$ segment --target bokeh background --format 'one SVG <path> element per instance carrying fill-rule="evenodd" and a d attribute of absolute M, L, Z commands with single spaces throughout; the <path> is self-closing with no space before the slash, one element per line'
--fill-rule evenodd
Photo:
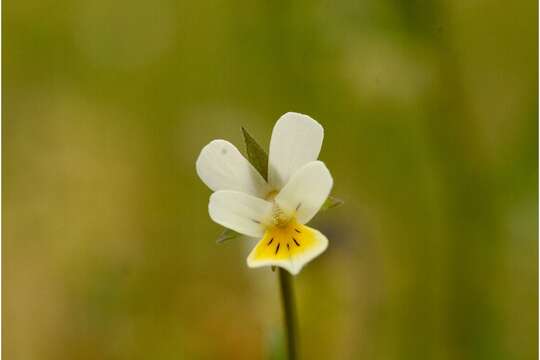
<path fill-rule="evenodd" d="M 538 355 L 538 86 L 537 2 L 530 0 L 474 0 L 248 1 L 6 0 L 3 5 L 3 253 L 2 352 L 5 359 L 279 359 L 281 316 L 276 274 L 267 269 L 249 270 L 244 261 L 252 243 L 241 238 L 218 246 L 215 241 L 221 229 L 207 218 L 208 190 L 196 176 L 194 162 L 201 148 L 214 138 L 227 138 L 243 150 L 240 127 L 244 125 L 259 142 L 267 147 L 273 124 L 287 110 L 309 114 L 325 126 L 326 136 L 321 159 L 327 163 L 335 179 L 333 194 L 345 200 L 345 205 L 322 214 L 313 222 L 330 238 L 330 248 L 296 278 L 303 359 L 536 359 Z"/>

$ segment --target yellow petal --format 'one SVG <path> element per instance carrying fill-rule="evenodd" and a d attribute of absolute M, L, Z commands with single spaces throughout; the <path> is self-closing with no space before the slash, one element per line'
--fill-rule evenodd
<path fill-rule="evenodd" d="M 268 228 L 263 237 L 254 248 L 248 257 L 247 262 L 250 268 L 273 265 L 281 267 L 287 270 L 294 275 L 298 273 L 305 264 L 320 254 L 327 248 L 328 242 L 327 238 L 318 231 L 293 220 L 283 227 L 274 227 Z"/>

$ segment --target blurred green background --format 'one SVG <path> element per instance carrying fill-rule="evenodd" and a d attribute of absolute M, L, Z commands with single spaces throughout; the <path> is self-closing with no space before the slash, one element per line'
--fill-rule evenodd
<path fill-rule="evenodd" d="M 209 191 L 196 176 L 194 162 L 201 148 L 214 138 L 226 138 L 243 150 L 240 127 L 245 125 L 257 140 L 267 147 L 274 122 L 286 111 L 307 113 L 325 126 L 326 136 L 321 155 L 335 178 L 334 194 L 347 204 L 317 217 L 314 224 L 330 238 L 330 248 L 296 277 L 303 359 L 536 359 L 538 355 L 538 169 L 537 4 L 534 0 L 346 1 L 214 1 L 6 0 L 3 5 L 3 218 L 3 354 L 6 359 L 267 359 L 279 343 L 281 315 L 275 275 L 269 269 L 249 270 L 244 262 L 252 243 L 239 239 L 219 246 L 214 242 L 221 229 L 206 214 Z"/>

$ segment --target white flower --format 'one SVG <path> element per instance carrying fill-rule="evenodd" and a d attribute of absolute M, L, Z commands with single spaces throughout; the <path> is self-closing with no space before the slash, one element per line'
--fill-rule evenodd
<path fill-rule="evenodd" d="M 330 173 L 323 162 L 317 160 L 323 140 L 324 131 L 321 125 L 308 116 L 296 113 L 286 113 L 277 122 L 273 130 L 269 152 L 268 183 L 233 144 L 224 140 L 214 140 L 202 149 L 196 163 L 197 173 L 204 183 L 215 192 L 211 195 L 209 205 L 209 214 L 213 221 L 234 231 L 260 240 L 247 258 L 247 265 L 252 268 L 272 265 L 281 267 L 296 275 L 304 265 L 319 255 L 327 248 L 328 239 L 318 231 L 305 225 L 316 215 L 330 193 L 333 183 Z"/>

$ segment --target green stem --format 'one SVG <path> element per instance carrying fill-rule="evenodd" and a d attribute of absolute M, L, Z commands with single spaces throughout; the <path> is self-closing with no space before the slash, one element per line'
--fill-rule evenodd
<path fill-rule="evenodd" d="M 293 360 L 297 359 L 297 336 L 296 319 L 295 304 L 293 282 L 292 284 L 293 279 L 291 275 L 285 270 L 281 268 L 278 268 L 279 281 L 280 285 L 283 310 L 284 316 L 286 336 L 288 360 Z"/>

